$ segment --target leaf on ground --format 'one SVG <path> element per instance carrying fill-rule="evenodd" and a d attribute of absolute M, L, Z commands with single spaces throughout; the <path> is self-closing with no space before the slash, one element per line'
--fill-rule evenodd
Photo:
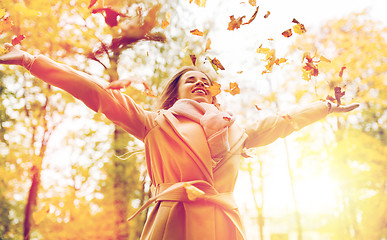
<path fill-rule="evenodd" d="M 240 89 L 237 83 L 235 82 L 230 82 L 229 85 L 229 89 L 225 90 L 225 92 L 229 92 L 231 95 L 235 95 L 240 94 Z"/>
<path fill-rule="evenodd" d="M 203 36 L 203 32 L 202 32 L 197 29 L 193 29 L 195 30 L 191 30 L 190 33 L 194 35 L 201 36 Z"/>
<path fill-rule="evenodd" d="M 215 96 L 221 93 L 221 85 L 219 83 L 215 82 L 212 83 L 214 84 L 206 88 L 207 92 L 208 90 L 212 96 Z"/>

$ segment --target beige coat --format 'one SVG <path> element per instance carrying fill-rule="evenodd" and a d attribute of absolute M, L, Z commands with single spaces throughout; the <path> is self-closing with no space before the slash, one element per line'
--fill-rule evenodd
<path fill-rule="evenodd" d="M 129 97 L 116 90 L 107 90 L 102 85 L 95 82 L 90 76 L 58 63 L 54 62 L 43 56 L 39 56 L 32 66 L 31 73 L 48 83 L 63 89 L 84 102 L 87 106 L 95 111 L 104 113 L 110 120 L 145 143 L 146 157 L 146 163 L 152 183 L 156 188 L 155 196 L 148 203 L 157 202 L 145 225 L 141 239 L 165 240 L 228 240 L 245 239 L 244 232 L 239 213 L 232 196 L 239 169 L 242 149 L 260 146 L 268 144 L 280 137 L 285 137 L 297 128 L 301 128 L 326 116 L 328 109 L 325 103 L 317 102 L 295 112 L 288 113 L 291 117 L 291 121 L 285 119 L 280 115 L 271 116 L 261 120 L 246 131 L 234 123 L 228 131 L 230 148 L 225 159 L 213 167 L 210 151 L 202 127 L 197 123 L 183 117 L 176 116 L 166 109 L 156 112 L 146 111 Z"/>

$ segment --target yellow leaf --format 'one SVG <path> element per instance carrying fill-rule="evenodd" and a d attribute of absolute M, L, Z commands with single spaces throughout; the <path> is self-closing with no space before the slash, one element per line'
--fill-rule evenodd
<path fill-rule="evenodd" d="M 6 14 L 6 13 L 5 9 L 0 9 L 0 19 L 3 18 Z"/>
<path fill-rule="evenodd" d="M 209 39 L 207 39 L 205 50 L 205 52 L 210 49 L 211 49 L 211 40 Z"/>
<path fill-rule="evenodd" d="M 294 32 L 298 34 L 302 34 L 306 32 L 305 26 L 303 24 L 299 23 L 294 26 L 293 27 Z"/>
<path fill-rule="evenodd" d="M 224 91 L 228 92 L 233 95 L 240 94 L 240 89 L 237 83 L 235 82 L 231 82 L 229 85 L 229 89 L 228 89 Z"/>
<path fill-rule="evenodd" d="M 328 59 L 323 56 L 321 56 L 320 59 L 320 61 L 326 62 L 330 63 L 332 61 Z"/>
<path fill-rule="evenodd" d="M 194 201 L 199 197 L 205 194 L 205 192 L 190 184 L 186 183 L 183 184 L 183 185 L 185 189 L 189 200 Z"/>
<path fill-rule="evenodd" d="M 256 0 L 249 0 L 250 5 L 255 6 L 256 6 Z"/>

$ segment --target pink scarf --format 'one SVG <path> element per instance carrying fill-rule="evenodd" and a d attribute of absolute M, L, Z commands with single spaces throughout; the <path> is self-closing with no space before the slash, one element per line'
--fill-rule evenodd
<path fill-rule="evenodd" d="M 194 100 L 188 99 L 180 99 L 169 109 L 173 114 L 186 117 L 200 124 L 204 131 L 208 144 L 214 164 L 215 165 L 225 157 L 230 148 L 228 140 L 228 128 L 234 123 L 235 119 L 231 114 L 224 112 L 219 111 L 217 107 L 212 104 L 204 103 L 200 103 Z"/>

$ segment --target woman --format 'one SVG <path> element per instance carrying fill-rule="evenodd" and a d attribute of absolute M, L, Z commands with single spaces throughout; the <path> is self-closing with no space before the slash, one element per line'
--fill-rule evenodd
<path fill-rule="evenodd" d="M 232 194 L 237 176 L 242 150 L 268 144 L 280 137 L 284 137 L 295 130 L 321 119 L 331 112 L 346 112 L 355 109 L 359 105 L 337 106 L 329 102 L 320 101 L 303 108 L 298 111 L 288 113 L 292 121 L 287 120 L 278 115 L 268 117 L 260 121 L 246 131 L 235 124 L 233 116 L 218 109 L 216 99 L 207 89 L 212 83 L 211 79 L 204 73 L 193 67 L 186 67 L 180 70 L 168 83 L 160 98 L 160 111 L 147 111 L 138 105 L 128 96 L 112 88 L 120 87 L 131 82 L 113 84 L 106 87 L 95 82 L 92 77 L 42 56 L 33 56 L 10 45 L 6 45 L 10 52 L 0 57 L 0 63 L 21 65 L 37 77 L 48 83 L 63 89 L 84 102 L 87 106 L 95 111 L 104 113 L 110 120 L 145 143 L 146 159 L 149 176 L 156 190 L 154 195 L 139 211 L 155 201 L 156 204 L 145 225 L 141 239 L 195 240 L 228 239 L 245 239 L 243 227 Z"/>

